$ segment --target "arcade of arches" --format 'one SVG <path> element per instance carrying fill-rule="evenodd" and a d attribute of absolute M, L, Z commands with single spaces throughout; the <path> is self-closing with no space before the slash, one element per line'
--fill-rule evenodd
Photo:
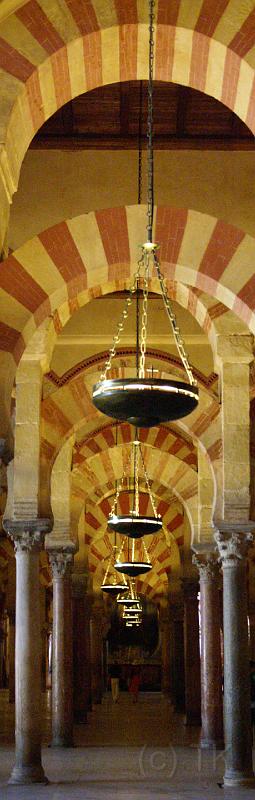
<path fill-rule="evenodd" d="M 113 797 L 115 781 L 123 781 L 119 797 L 128 797 L 128 779 L 115 746 L 138 747 L 139 780 L 129 797 L 176 797 L 177 769 L 153 773 L 153 746 L 162 745 L 162 758 L 170 741 L 186 751 L 177 796 L 205 797 L 205 790 L 193 768 L 191 743 L 209 754 L 224 750 L 217 775 L 207 776 L 208 797 L 215 798 L 231 788 L 244 797 L 253 784 L 250 663 L 255 659 L 255 548 L 252 541 L 255 524 L 255 374 L 254 363 L 255 234 L 254 155 L 255 111 L 255 6 L 252 0 L 155 0 L 155 192 L 154 237 L 160 244 L 160 260 L 199 388 L 199 406 L 189 417 L 139 432 L 151 489 L 164 524 L 160 535 L 146 537 L 152 570 L 135 582 L 144 609 L 141 630 L 128 632 L 115 603 L 102 593 L 101 586 L 113 544 L 107 523 L 117 482 L 126 474 L 119 500 L 123 514 L 128 508 L 130 453 L 133 431 L 127 423 L 117 424 L 97 411 L 91 401 L 92 386 L 99 378 L 133 274 L 146 225 L 146 97 L 148 49 L 148 0 L 2 0 L 0 7 L 0 421 L 1 492 L 0 565 L 0 690 L 1 722 L 0 781 L 16 785 L 19 798 L 42 796 L 32 784 L 52 782 L 42 789 L 45 797 L 79 797 L 79 776 L 65 766 L 87 758 L 88 747 L 96 775 L 104 771 L 105 759 L 110 758 L 105 784 L 94 784 L 97 797 Z M 157 281 L 150 279 L 147 369 L 159 377 L 183 379 L 183 368 L 169 330 Z M 135 310 L 131 310 L 111 373 L 114 378 L 133 375 Z M 128 700 L 127 679 L 134 664 L 139 664 L 142 698 L 134 712 Z M 107 675 L 116 660 L 122 689 L 118 706 L 111 703 Z M 152 747 L 149 773 L 141 761 L 142 745 Z M 142 150 L 139 203 L 137 197 L 139 124 Z M 2 797 L 14 797 L 15 788 L 5 786 Z M 146 513 L 147 496 L 141 483 L 141 503 Z M 91 795 L 84 769 L 83 796 Z M 42 742 L 57 749 L 42 754 Z M 60 787 L 62 770 L 69 790 Z"/>

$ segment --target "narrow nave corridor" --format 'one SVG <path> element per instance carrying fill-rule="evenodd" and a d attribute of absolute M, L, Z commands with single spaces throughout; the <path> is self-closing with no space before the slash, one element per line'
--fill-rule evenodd
<path fill-rule="evenodd" d="M 221 782 L 223 767 L 223 753 L 202 750 L 199 746 L 200 728 L 185 726 L 184 716 L 172 712 L 170 702 L 160 693 L 141 692 L 137 704 L 133 704 L 128 692 L 121 692 L 119 704 L 114 705 L 109 690 L 104 696 L 102 703 L 93 707 L 86 724 L 76 725 L 74 729 L 74 747 L 59 750 L 47 747 L 51 735 L 50 714 L 50 692 L 43 693 L 43 761 L 50 783 L 47 787 L 19 787 L 17 800 L 36 800 L 41 797 L 47 800 L 69 800 L 71 785 L 73 799 L 100 800 L 154 800 L 199 800 L 208 796 L 212 800 L 223 797 L 223 791 L 217 784 Z M 4 785 L 12 765 L 14 749 L 14 709 L 8 702 L 8 692 L 2 690 L 0 694 L 0 706 L 2 725 L 0 736 L 1 749 L 0 766 L 0 800 L 6 800 L 17 797 L 17 788 Z M 242 790 L 242 799 L 251 798 L 250 790 Z M 224 797 L 231 798 L 234 792 L 225 789 Z"/>
<path fill-rule="evenodd" d="M 0 0 L 0 800 L 246 800 L 254 796 L 255 658 L 255 0 Z"/>

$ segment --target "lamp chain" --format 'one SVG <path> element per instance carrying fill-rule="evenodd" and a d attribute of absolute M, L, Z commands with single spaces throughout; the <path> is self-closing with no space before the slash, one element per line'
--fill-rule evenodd
<path fill-rule="evenodd" d="M 147 188 L 147 224 L 148 242 L 152 242 L 153 215 L 154 201 L 154 172 L 153 149 L 153 78 L 154 56 L 154 10 L 155 4 L 154 0 L 149 0 L 149 70 L 148 93 L 148 110 L 147 133 L 148 146 L 147 149 L 147 179 L 148 183 Z"/>
<path fill-rule="evenodd" d="M 117 510 L 117 505 L 120 494 L 122 492 L 124 483 L 125 480 L 127 475 L 127 471 L 129 470 L 131 455 L 130 451 L 128 454 L 126 465 L 123 470 L 123 473 L 120 482 L 116 481 L 116 491 L 110 513 L 109 512 L 109 517 L 111 517 L 115 515 Z"/>
<path fill-rule="evenodd" d="M 148 552 L 144 539 L 142 539 L 142 543 L 145 556 L 146 560 L 149 565 L 150 561 L 150 560 Z"/>
<path fill-rule="evenodd" d="M 100 381 L 105 381 L 108 373 L 111 369 L 112 361 L 116 354 L 116 349 L 120 341 L 120 337 L 123 331 L 125 322 L 128 316 L 129 308 L 132 304 L 133 296 L 137 290 L 137 282 L 139 282 L 140 272 L 141 266 L 143 262 L 142 256 L 138 262 L 137 269 L 131 286 L 129 292 L 129 294 L 125 302 L 123 310 L 117 328 L 116 333 L 113 338 L 113 343 L 111 348 L 109 352 L 109 356 L 105 363 L 104 373 L 103 371 L 100 376 Z"/>
<path fill-rule="evenodd" d="M 143 295 L 142 318 L 141 330 L 140 351 L 139 376 L 140 379 L 144 379 L 145 375 L 145 360 L 147 341 L 147 328 L 148 306 L 149 280 L 150 257 L 147 252 L 144 257 L 144 280 Z"/>
<path fill-rule="evenodd" d="M 187 354 L 185 349 L 184 342 L 179 329 L 176 317 L 174 313 L 170 299 L 168 296 L 165 280 L 160 268 L 160 264 L 156 254 L 154 251 L 154 262 L 161 289 L 163 300 L 168 317 L 171 323 L 176 346 L 186 372 L 191 385 L 196 386 L 197 382 L 193 375 Z"/>
<path fill-rule="evenodd" d="M 135 507 L 134 512 L 136 517 L 139 517 L 139 446 L 136 444 L 134 444 L 134 467 L 135 489 Z"/>
<path fill-rule="evenodd" d="M 172 305 L 168 294 L 165 280 L 160 268 L 159 260 L 156 252 L 159 246 L 154 243 L 152 237 L 154 205 L 154 164 L 153 141 L 153 82 L 154 60 L 154 18 L 155 0 L 149 0 L 149 64 L 148 97 L 147 140 L 147 242 L 142 245 L 141 257 L 138 262 L 137 269 L 118 325 L 104 370 L 99 378 L 101 382 L 105 381 L 108 373 L 111 369 L 112 361 L 115 356 L 116 352 L 132 300 L 138 286 L 142 268 L 144 273 L 143 278 L 143 304 L 142 309 L 141 332 L 139 346 L 140 351 L 139 366 L 139 377 L 142 381 L 145 377 L 145 364 L 147 329 L 147 314 L 150 272 L 155 268 L 159 282 L 166 312 L 171 325 L 176 346 L 190 384 L 196 386 L 197 382 L 193 375 L 192 370 Z M 141 198 L 141 161 L 140 159 L 138 177 L 138 203 Z"/>
<path fill-rule="evenodd" d="M 159 517 L 151 490 L 149 482 L 148 474 L 146 468 L 144 458 L 141 447 L 141 444 L 140 446 L 140 453 L 145 479 L 146 484 L 150 499 L 154 515 L 154 516 L 157 520 Z"/>

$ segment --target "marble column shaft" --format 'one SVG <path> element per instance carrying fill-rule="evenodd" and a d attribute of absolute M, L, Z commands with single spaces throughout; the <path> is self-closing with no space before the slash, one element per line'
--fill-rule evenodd
<path fill-rule="evenodd" d="M 4 527 L 14 540 L 16 557 L 16 623 L 15 668 L 16 698 L 15 711 L 15 738 L 16 742 L 15 757 L 15 763 L 9 782 L 13 784 L 20 784 L 43 783 L 47 782 L 41 762 L 41 640 L 40 617 L 39 584 L 39 556 L 43 541 L 43 537 L 49 526 L 49 520 L 34 520 L 28 523 L 17 521 L 9 521 L 5 520 Z"/>
<path fill-rule="evenodd" d="M 231 533 L 229 525 L 223 523 L 220 530 L 215 535 L 222 563 L 223 577 L 224 650 L 224 721 L 225 743 L 225 765 L 224 786 L 239 786 L 254 783 L 252 764 L 252 743 L 248 649 L 247 600 L 247 561 L 246 556 L 249 544 L 252 539 L 249 524 L 239 525 L 234 525 L 235 531 Z"/>
<path fill-rule="evenodd" d="M 9 703 L 15 703 L 15 610 L 9 610 L 8 613 L 9 626 L 8 645 L 8 650 L 9 672 L 8 677 L 9 699 Z"/>
<path fill-rule="evenodd" d="M 161 685 L 163 694 L 171 698 L 173 689 L 171 670 L 171 648 L 173 648 L 173 641 L 171 635 L 169 606 L 160 608 L 160 624 L 161 640 L 162 662 L 162 670 Z"/>
<path fill-rule="evenodd" d="M 103 665 L 102 646 L 103 648 L 102 639 L 103 639 L 102 632 L 102 607 L 93 606 L 90 624 L 91 640 L 91 677 L 92 699 L 92 703 L 99 704 L 102 702 L 103 688 Z"/>
<path fill-rule="evenodd" d="M 90 629 L 87 623 L 87 618 L 90 612 L 90 600 L 86 591 L 87 577 L 74 574 L 73 579 L 73 670 L 74 721 L 79 723 L 86 722 L 87 716 L 87 712 L 91 707 L 91 702 L 90 649 L 90 642 L 86 641 L 90 634 Z"/>
<path fill-rule="evenodd" d="M 201 693 L 199 635 L 198 600 L 198 585 L 195 581 L 184 580 L 184 637 L 185 669 L 185 693 L 186 725 L 201 725 Z"/>
<path fill-rule="evenodd" d="M 5 598 L 5 594 L 2 592 L 0 592 L 0 688 L 3 688 L 3 671 L 4 673 L 3 666 L 4 657 L 5 641 L 4 618 Z"/>
<path fill-rule="evenodd" d="M 222 672 L 220 634 L 220 610 L 219 587 L 219 571 L 215 559 L 205 556 L 194 556 L 193 561 L 198 566 L 200 581 L 200 605 L 201 627 L 201 710 L 202 726 L 200 746 L 206 748 L 215 747 L 219 749 L 224 747 L 223 724 Z"/>
<path fill-rule="evenodd" d="M 174 707 L 177 712 L 185 712 L 185 675 L 184 652 L 184 633 L 183 610 L 183 603 L 177 603 L 179 604 L 171 603 L 171 613 L 173 617 L 173 697 Z"/>
<path fill-rule="evenodd" d="M 73 648 L 72 591 L 71 579 L 73 562 L 73 552 L 64 551 L 51 551 L 49 556 L 53 575 L 53 640 L 52 663 L 52 747 L 71 747 L 73 743 Z"/>

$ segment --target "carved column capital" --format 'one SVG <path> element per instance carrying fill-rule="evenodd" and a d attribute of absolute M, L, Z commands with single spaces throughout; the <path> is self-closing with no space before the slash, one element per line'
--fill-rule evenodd
<path fill-rule="evenodd" d="M 217 563 L 217 559 L 215 555 L 211 554 L 194 553 L 192 559 L 193 564 L 197 567 L 199 574 L 200 581 L 209 582 L 214 582 L 218 583 L 219 579 L 219 568 Z"/>
<path fill-rule="evenodd" d="M 220 523 L 217 530 L 216 523 L 214 538 L 219 552 L 221 564 L 223 568 L 234 566 L 236 565 L 246 558 L 249 548 L 253 542 L 253 531 L 255 527 L 255 522 L 247 522 L 243 524 Z"/>
<path fill-rule="evenodd" d="M 38 551 L 42 549 L 45 535 L 51 528 L 51 520 L 47 519 L 21 520 L 11 520 L 3 519 L 3 528 L 14 543 L 15 553 L 24 552 Z"/>
<path fill-rule="evenodd" d="M 53 551 L 53 550 L 49 552 L 49 559 L 51 566 L 53 579 L 65 578 L 63 577 L 71 576 L 73 565 L 73 552 L 65 550 L 66 551 Z"/>

